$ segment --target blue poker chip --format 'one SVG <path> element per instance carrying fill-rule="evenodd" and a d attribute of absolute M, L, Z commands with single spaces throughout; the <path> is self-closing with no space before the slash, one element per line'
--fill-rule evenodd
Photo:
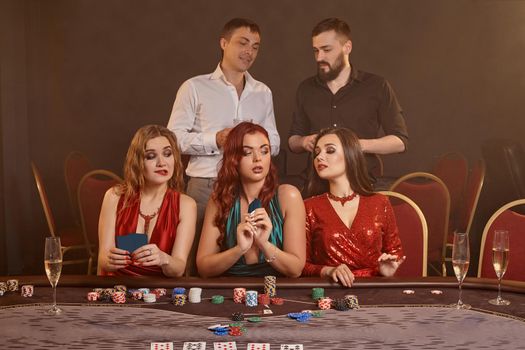
<path fill-rule="evenodd" d="M 178 287 L 173 289 L 172 295 L 179 294 L 185 294 L 186 289 L 182 287 Z"/>
<path fill-rule="evenodd" d="M 229 331 L 228 330 L 224 331 L 215 330 L 214 333 L 215 335 L 222 336 L 228 335 Z"/>
<path fill-rule="evenodd" d="M 292 319 L 295 319 L 296 321 L 304 323 L 304 322 L 308 322 L 309 320 L 312 316 L 312 314 L 307 312 L 302 312 L 300 313 L 289 313 L 287 316 Z"/>

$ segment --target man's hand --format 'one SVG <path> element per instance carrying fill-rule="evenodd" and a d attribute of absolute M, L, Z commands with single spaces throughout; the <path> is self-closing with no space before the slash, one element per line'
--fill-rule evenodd
<path fill-rule="evenodd" d="M 305 151 L 312 152 L 314 151 L 316 136 L 317 138 L 317 134 L 310 134 L 312 135 L 304 136 L 302 139 L 302 147 L 303 147 Z"/>
<path fill-rule="evenodd" d="M 216 143 L 219 149 L 222 149 L 225 142 L 232 128 L 226 128 L 221 130 L 216 133 Z"/>

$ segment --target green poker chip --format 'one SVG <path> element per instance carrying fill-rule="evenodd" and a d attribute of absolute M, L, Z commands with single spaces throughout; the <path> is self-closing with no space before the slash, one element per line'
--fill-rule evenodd
<path fill-rule="evenodd" d="M 255 317 L 251 317 L 247 318 L 247 321 L 255 323 L 261 322 L 262 320 L 262 318 L 258 316 L 253 316 Z"/>
<path fill-rule="evenodd" d="M 216 295 L 212 296 L 211 302 L 214 304 L 222 304 L 224 301 L 224 297 L 221 295 Z"/>

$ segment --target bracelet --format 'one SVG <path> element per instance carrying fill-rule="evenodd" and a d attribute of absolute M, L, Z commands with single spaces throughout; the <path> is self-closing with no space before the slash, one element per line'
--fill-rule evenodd
<path fill-rule="evenodd" d="M 268 263 L 270 263 L 276 260 L 276 253 L 275 255 L 277 248 L 274 244 L 273 247 L 274 245 L 274 253 L 270 258 L 266 258 L 265 256 L 265 261 Z"/>

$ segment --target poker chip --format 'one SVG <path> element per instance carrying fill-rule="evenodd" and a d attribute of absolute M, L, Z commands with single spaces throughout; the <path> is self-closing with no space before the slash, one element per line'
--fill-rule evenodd
<path fill-rule="evenodd" d="M 96 292 L 88 292 L 87 295 L 87 300 L 90 301 L 97 301 L 99 296 L 100 295 Z"/>
<path fill-rule="evenodd" d="M 164 288 L 155 288 L 153 292 L 159 297 L 167 295 L 167 290 Z"/>
<path fill-rule="evenodd" d="M 231 336 L 240 336 L 244 333 L 243 332 L 241 328 L 242 327 L 232 327 L 230 326 L 228 334 Z"/>
<path fill-rule="evenodd" d="M 247 320 L 248 322 L 257 323 L 262 321 L 262 318 L 258 316 L 255 316 L 247 318 Z"/>
<path fill-rule="evenodd" d="M 258 293 L 257 291 L 251 290 L 250 291 L 246 291 L 245 304 L 246 306 L 250 307 L 254 307 L 258 305 L 257 297 Z"/>
<path fill-rule="evenodd" d="M 302 323 L 306 322 L 310 321 L 309 320 L 312 316 L 312 314 L 307 312 L 301 312 L 299 313 L 289 313 L 286 315 L 290 318 Z"/>
<path fill-rule="evenodd" d="M 21 288 L 21 296 L 26 297 L 32 297 L 34 292 L 34 286 L 32 285 L 23 285 Z"/>
<path fill-rule="evenodd" d="M 132 292 L 131 296 L 133 300 L 139 300 L 143 299 L 143 293 L 141 291 L 137 290 L 136 290 Z"/>
<path fill-rule="evenodd" d="M 222 304 L 224 301 L 224 297 L 221 295 L 214 295 L 213 297 L 212 295 L 211 302 L 214 304 Z"/>
<path fill-rule="evenodd" d="M 127 292 L 127 287 L 124 285 L 115 285 L 114 288 L 115 291 L 118 291 Z"/>
<path fill-rule="evenodd" d="M 199 303 L 201 302 L 201 298 L 202 288 L 198 288 L 194 287 L 195 288 L 190 288 L 188 295 L 188 299 L 190 303 Z"/>
<path fill-rule="evenodd" d="M 258 297 L 258 303 L 262 305 L 269 305 L 270 303 L 270 299 L 269 295 L 265 294 L 259 294 Z"/>
<path fill-rule="evenodd" d="M 233 321 L 243 321 L 244 319 L 244 314 L 241 312 L 237 312 L 233 313 L 231 317 Z"/>
<path fill-rule="evenodd" d="M 318 300 L 318 307 L 322 310 L 326 310 L 330 309 L 331 305 L 331 299 L 327 297 L 323 297 L 319 299 Z"/>
<path fill-rule="evenodd" d="M 235 288 L 233 292 L 233 301 L 236 303 L 243 303 L 245 299 L 246 291 L 246 289 L 244 288 Z"/>
<path fill-rule="evenodd" d="M 4 295 L 5 292 L 3 292 L 5 291 L 0 289 L 0 297 Z"/>
<path fill-rule="evenodd" d="M 345 295 L 344 300 L 348 308 L 353 309 L 358 309 L 360 308 L 357 296 L 355 295 Z"/>
<path fill-rule="evenodd" d="M 324 289 L 322 288 L 312 288 L 312 298 L 313 300 L 317 300 L 324 297 Z"/>
<path fill-rule="evenodd" d="M 0 292 L 2 292 L 2 294 L 6 292 L 8 290 L 7 283 L 5 282 L 0 282 Z"/>
<path fill-rule="evenodd" d="M 12 292 L 17 291 L 18 291 L 19 287 L 19 283 L 17 279 L 9 279 L 11 280 L 7 280 L 7 290 Z"/>
<path fill-rule="evenodd" d="M 121 291 L 117 291 L 112 294 L 112 300 L 113 302 L 118 304 L 122 304 L 126 302 L 125 292 Z"/>
<path fill-rule="evenodd" d="M 317 318 L 324 316 L 322 315 L 322 311 L 313 311 L 312 312 L 311 311 L 312 317 Z"/>
<path fill-rule="evenodd" d="M 408 295 L 415 294 L 415 291 L 414 290 L 406 289 L 407 290 L 403 290 L 403 293 Z"/>
<path fill-rule="evenodd" d="M 441 290 L 431 290 L 431 294 L 438 295 L 444 294 L 443 293 L 443 291 Z"/>
<path fill-rule="evenodd" d="M 155 303 L 156 301 L 156 295 L 152 293 L 146 293 L 148 294 L 144 294 L 143 297 L 144 302 L 149 303 Z"/>
<path fill-rule="evenodd" d="M 338 311 L 348 311 L 350 308 L 344 299 L 334 299 L 331 304 L 332 308 L 333 308 Z"/>
<path fill-rule="evenodd" d="M 148 288 L 139 288 L 138 291 L 142 292 L 143 295 L 148 294 L 150 293 L 150 289 Z"/>
<path fill-rule="evenodd" d="M 282 305 L 284 304 L 284 300 L 283 298 L 275 297 L 273 298 L 271 298 L 271 304 L 278 305 Z"/>
<path fill-rule="evenodd" d="M 179 294 L 185 294 L 186 289 L 182 287 L 175 287 L 177 288 L 173 288 L 172 295 Z"/>
<path fill-rule="evenodd" d="M 268 295 L 270 297 L 274 297 L 276 294 L 276 277 L 274 276 L 265 276 L 264 279 L 264 294 Z"/>
<path fill-rule="evenodd" d="M 172 300 L 172 304 L 176 306 L 184 306 L 186 303 L 187 296 L 184 294 L 177 294 L 175 295 L 174 295 Z"/>

